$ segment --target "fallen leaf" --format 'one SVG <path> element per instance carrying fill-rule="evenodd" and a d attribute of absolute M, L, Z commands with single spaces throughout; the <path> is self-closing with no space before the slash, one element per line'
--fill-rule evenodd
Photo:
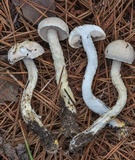
<path fill-rule="evenodd" d="M 19 160 L 29 160 L 29 158 L 26 148 L 24 144 L 20 144 L 20 143 L 16 146 L 16 150 Z"/>
<path fill-rule="evenodd" d="M 17 101 L 17 97 L 19 88 L 20 87 L 14 84 L 9 82 L 2 79 L 0 79 L 0 103 L 2 103 L 6 101 L 13 102 Z"/>
<path fill-rule="evenodd" d="M 6 143 L 7 144 L 3 144 L 3 147 L 5 155 L 7 156 L 9 160 L 19 160 L 15 150 L 10 144 Z"/>
<path fill-rule="evenodd" d="M 6 144 L 5 141 L 3 139 L 4 133 L 5 135 L 6 130 L 0 129 L 0 160 L 1 160 L 2 157 L 1 156 L 2 154 L 6 156 L 7 158 L 8 156 L 8 160 L 29 160 L 29 158 L 27 150 L 25 144 L 18 143 L 18 144 L 17 146 L 13 146 L 9 143 L 7 142 Z"/>
<path fill-rule="evenodd" d="M 55 11 L 55 1 L 53 0 L 32 0 L 28 2 L 33 2 L 35 3 L 31 3 L 31 5 L 26 2 L 23 0 L 12 0 L 12 2 L 16 7 L 20 7 L 21 5 L 21 9 L 24 17 L 31 22 L 35 24 L 35 21 L 37 25 L 39 22 L 40 21 L 46 17 L 44 17 L 40 18 L 41 14 L 42 15 L 40 12 L 47 14 L 46 15 L 49 17 L 54 16 L 56 15 L 49 10 L 51 10 Z M 46 9 L 42 9 L 39 7 L 38 6 L 38 5 L 42 6 L 46 8 L 50 7 L 48 11 L 46 13 Z M 39 13 L 35 8 L 36 8 L 40 11 Z M 37 5 L 34 4 L 38 3 L 37 4 Z"/>

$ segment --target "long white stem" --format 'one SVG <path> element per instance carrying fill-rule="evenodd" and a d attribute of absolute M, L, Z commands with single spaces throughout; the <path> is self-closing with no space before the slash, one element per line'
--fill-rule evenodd
<path fill-rule="evenodd" d="M 118 92 L 118 99 L 115 105 L 106 113 L 99 118 L 88 128 L 84 131 L 75 136 L 70 143 L 70 150 L 75 150 L 75 149 L 83 146 L 87 143 L 90 142 L 97 133 L 111 120 L 119 114 L 125 105 L 126 104 L 127 96 L 127 91 L 125 86 L 121 78 L 120 72 L 121 62 L 117 61 L 113 61 L 111 73 L 112 81 L 116 88 Z M 80 143 L 80 139 L 80 138 L 84 137 L 84 141 L 81 141 L 83 143 Z M 89 141 L 87 140 L 86 142 L 86 137 L 89 137 Z"/>
<path fill-rule="evenodd" d="M 71 112 L 76 114 L 76 109 L 74 105 L 75 101 L 74 96 L 69 86 L 67 79 L 68 78 L 67 75 L 66 66 L 64 58 L 63 53 L 61 46 L 59 42 L 57 31 L 53 29 L 49 29 L 47 33 L 49 43 L 52 54 L 52 56 L 54 63 L 56 76 L 56 80 L 57 84 L 59 84 L 61 85 L 60 90 L 61 97 L 62 97 L 65 103 L 65 105 Z"/>
<path fill-rule="evenodd" d="M 36 121 L 39 125 L 41 128 L 43 125 L 40 119 L 39 120 L 40 116 L 38 116 L 32 108 L 31 105 L 31 101 L 32 95 L 36 85 L 38 77 L 38 71 L 35 64 L 33 60 L 29 59 L 25 58 L 27 59 L 23 59 L 23 61 L 27 68 L 28 72 L 28 78 L 25 89 L 24 89 L 21 101 L 21 110 L 24 121 L 28 124 L 31 121 Z"/>
<path fill-rule="evenodd" d="M 35 64 L 33 60 L 29 59 L 25 58 L 27 59 L 23 59 L 24 63 L 25 64 L 28 71 L 28 78 L 25 89 L 24 89 L 21 101 L 21 110 L 22 116 L 24 120 L 34 131 L 34 132 L 38 134 L 41 139 L 42 142 L 45 146 L 48 152 L 53 153 L 57 152 L 58 148 L 58 143 L 57 141 L 52 134 L 52 133 L 47 130 L 43 125 L 40 119 L 40 115 L 39 117 L 32 108 L 31 105 L 31 100 L 34 88 L 35 88 L 37 82 L 38 76 L 38 71 Z"/>
<path fill-rule="evenodd" d="M 83 34 L 82 35 L 82 41 L 85 51 L 87 55 L 88 62 L 85 73 L 82 84 L 82 92 L 83 98 L 87 106 L 94 112 L 100 115 L 104 114 L 105 113 L 109 110 L 109 107 L 105 105 L 102 101 L 95 97 L 92 92 L 92 84 L 94 76 L 96 72 L 98 63 L 97 52 L 92 40 L 91 35 L 87 36 Z M 115 118 L 110 121 L 109 124 L 114 127 L 122 127 L 123 125 L 123 123 L 119 121 L 119 120 Z"/>

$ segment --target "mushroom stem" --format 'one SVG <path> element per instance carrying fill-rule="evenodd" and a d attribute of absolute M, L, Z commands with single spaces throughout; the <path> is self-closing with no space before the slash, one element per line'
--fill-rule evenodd
<path fill-rule="evenodd" d="M 71 112 L 76 114 L 76 109 L 73 103 L 75 103 L 75 100 L 72 92 L 68 84 L 67 77 L 67 72 L 65 68 L 66 66 L 64 58 L 62 49 L 60 44 L 59 41 L 57 34 L 57 31 L 53 29 L 49 29 L 47 34 L 50 47 L 52 53 L 52 57 L 54 62 L 55 69 L 56 79 L 57 84 L 60 84 L 61 85 L 60 92 L 61 96 L 64 100 L 66 106 Z M 66 89 L 66 93 L 65 91 Z"/>
<path fill-rule="evenodd" d="M 125 86 L 121 78 L 120 72 L 121 62 L 113 60 L 112 68 L 111 73 L 112 81 L 116 88 L 118 92 L 118 99 L 115 105 L 107 112 L 102 116 L 95 121 L 91 126 L 84 131 L 75 136 L 70 143 L 70 151 L 72 151 L 74 152 L 79 150 L 94 138 L 97 134 L 106 124 L 120 113 L 126 103 L 127 97 L 127 91 Z"/>
<path fill-rule="evenodd" d="M 39 125 L 40 127 L 43 126 L 43 125 L 39 118 L 41 117 L 39 116 L 38 116 L 32 108 L 31 106 L 31 102 L 33 91 L 35 88 L 37 82 L 38 76 L 38 71 L 35 64 L 33 60 L 25 58 L 24 60 L 23 58 L 23 61 L 26 67 L 27 67 L 28 73 L 28 79 L 24 90 L 23 93 L 21 101 L 21 112 L 24 120 L 27 124 L 31 121 L 36 121 Z"/>
<path fill-rule="evenodd" d="M 63 53 L 61 46 L 59 42 L 57 31 L 53 29 L 48 29 L 47 34 L 47 36 L 50 48 L 52 53 L 52 57 L 54 62 L 56 76 L 56 80 L 57 84 L 60 84 L 60 93 L 62 100 L 64 103 L 64 108 L 62 111 L 62 121 L 69 121 L 65 123 L 67 123 L 69 128 L 64 128 L 66 127 L 62 126 L 62 130 L 67 133 L 64 134 L 72 135 L 73 132 L 77 132 L 77 126 L 78 126 L 76 122 L 75 121 L 76 114 L 75 101 L 74 96 L 69 86 L 67 79 L 68 78 L 67 75 L 66 66 L 64 58 Z M 73 115 L 71 119 L 68 117 L 72 114 Z M 68 114 L 67 115 L 63 112 L 67 111 Z M 64 122 L 62 122 L 62 125 L 64 125 Z"/>
<path fill-rule="evenodd" d="M 118 92 L 118 99 L 112 110 L 114 114 L 114 116 L 117 116 L 121 111 L 125 105 L 127 100 L 127 90 L 124 84 L 122 79 L 121 78 L 120 70 L 121 68 L 121 64 L 122 62 L 115 60 L 114 59 L 112 63 L 111 76 L 113 85 L 114 85 Z"/>
<path fill-rule="evenodd" d="M 88 107 L 94 112 L 100 115 L 101 115 L 109 111 L 109 107 L 105 105 L 102 101 L 95 97 L 92 92 L 92 84 L 94 77 L 94 76 L 96 72 L 98 63 L 97 52 L 91 37 L 91 35 L 85 36 L 87 35 L 83 34 L 81 36 L 84 49 L 87 55 L 88 61 L 88 62 L 84 76 L 82 84 L 82 95 L 85 102 Z M 117 118 L 113 118 L 109 123 L 111 126 L 116 127 L 123 127 L 123 122 L 120 122 Z"/>
<path fill-rule="evenodd" d="M 96 49 L 93 43 L 92 39 L 90 35 L 87 37 L 82 35 L 82 41 L 84 48 L 85 51 L 87 55 L 87 60 L 88 58 L 87 63 L 88 61 L 86 68 L 86 69 L 83 80 L 82 85 L 83 98 L 87 104 L 91 104 L 89 103 L 93 98 L 97 98 L 93 95 L 92 90 L 92 85 L 93 79 L 95 75 L 97 68 L 98 62 Z M 95 108 L 95 105 L 93 108 L 93 101 L 91 105 L 91 106 L 95 113 L 99 113 L 100 111 Z M 103 113 L 107 110 L 105 109 L 104 109 Z M 89 83 L 89 87 L 88 85 Z"/>
<path fill-rule="evenodd" d="M 33 60 L 26 58 L 24 59 L 23 60 L 24 64 L 25 64 L 28 71 L 28 78 L 25 89 L 24 89 L 21 101 L 21 110 L 22 116 L 24 120 L 32 129 L 32 130 L 40 136 L 42 142 L 46 148 L 48 152 L 52 153 L 56 153 L 58 149 L 58 143 L 57 141 L 52 134 L 52 133 L 47 130 L 43 125 L 40 119 L 41 117 L 37 115 L 33 109 L 32 110 L 31 104 L 31 100 L 34 88 L 35 88 L 37 82 L 38 76 L 38 71 L 35 64 Z"/>

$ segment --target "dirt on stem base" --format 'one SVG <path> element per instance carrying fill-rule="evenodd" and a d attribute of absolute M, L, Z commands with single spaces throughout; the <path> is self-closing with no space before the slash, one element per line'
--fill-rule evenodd
<path fill-rule="evenodd" d="M 67 137 L 72 137 L 74 136 L 80 132 L 80 130 L 79 126 L 77 122 L 77 115 L 69 110 L 65 105 L 64 101 L 61 97 L 60 101 L 61 109 L 61 130 L 62 134 L 63 134 Z"/>
<path fill-rule="evenodd" d="M 41 142 L 45 147 L 46 150 L 50 153 L 56 153 L 58 149 L 58 142 L 56 138 L 53 134 L 43 127 L 40 127 L 38 123 L 35 121 L 30 121 L 28 125 L 40 138 Z"/>

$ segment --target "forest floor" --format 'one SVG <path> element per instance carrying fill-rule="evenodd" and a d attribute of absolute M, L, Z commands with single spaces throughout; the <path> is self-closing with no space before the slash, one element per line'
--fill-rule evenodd
<path fill-rule="evenodd" d="M 67 138 L 61 132 L 61 122 L 60 111 L 61 113 L 60 97 L 55 79 L 55 72 L 50 50 L 49 45 L 40 38 L 37 32 L 37 22 L 47 17 L 46 12 L 42 12 L 41 8 L 52 13 L 66 22 L 70 31 L 76 27 L 85 24 L 94 24 L 99 26 L 106 32 L 106 39 L 98 42 L 94 42 L 98 55 L 98 66 L 96 74 L 94 78 L 92 87 L 94 95 L 105 103 L 107 106 L 112 107 L 116 103 L 118 96 L 117 91 L 113 85 L 110 77 L 110 73 L 112 61 L 105 58 L 104 52 L 107 45 L 114 40 L 121 39 L 130 43 L 135 48 L 135 0 L 99 0 L 55 0 L 56 9 L 52 11 L 49 7 L 46 8 L 31 1 L 25 1 L 19 6 L 15 5 L 9 0 L 1 0 L 0 5 L 0 88 L 0 159 L 5 160 L 19 159 L 20 160 L 25 159 L 25 160 L 29 159 L 25 144 L 25 137 L 27 141 L 34 160 L 117 160 L 135 160 L 135 68 L 134 63 L 129 65 L 130 64 L 123 63 L 121 69 L 121 76 L 127 89 L 127 101 L 124 108 L 117 118 L 125 122 L 127 133 L 124 137 L 119 129 L 110 128 L 107 124 L 96 137 L 84 147 L 81 153 L 71 154 L 69 152 L 69 143 L 72 138 L 71 137 Z M 27 71 L 22 61 L 18 62 L 14 65 L 10 65 L 7 59 L 7 55 L 8 51 L 14 43 L 21 42 L 27 39 L 39 42 L 45 49 L 45 54 L 39 57 L 34 60 L 38 69 L 38 81 L 34 91 L 31 104 L 37 114 L 40 115 L 43 123 L 51 132 L 57 136 L 59 143 L 59 148 L 58 153 L 54 154 L 48 153 L 37 135 L 31 131 L 24 121 L 20 112 L 20 104 L 21 96 L 27 80 Z M 82 131 L 91 125 L 99 116 L 91 111 L 86 105 L 83 100 L 81 86 L 87 63 L 87 59 L 86 54 L 83 48 L 74 49 L 68 45 L 68 40 L 60 41 L 64 54 L 69 84 L 73 92 L 76 101 L 77 117 L 77 122 L 81 130 Z M 38 21 L 32 22 L 27 19 L 22 12 L 22 8 L 24 4 L 30 5 L 38 11 L 41 15 Z"/>

